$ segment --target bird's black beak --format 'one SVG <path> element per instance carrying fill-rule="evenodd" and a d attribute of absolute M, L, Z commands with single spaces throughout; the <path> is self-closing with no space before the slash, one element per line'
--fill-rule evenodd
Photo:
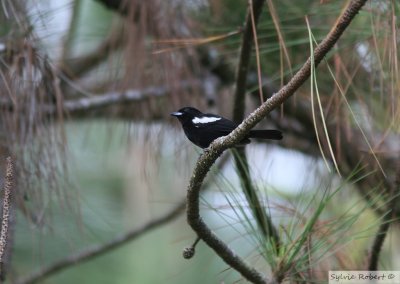
<path fill-rule="evenodd" d="M 169 115 L 173 116 L 178 117 L 183 115 L 183 113 L 179 112 L 173 112 Z"/>

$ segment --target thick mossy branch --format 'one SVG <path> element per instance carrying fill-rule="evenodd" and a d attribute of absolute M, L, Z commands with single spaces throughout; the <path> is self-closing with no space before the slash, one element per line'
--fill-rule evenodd
<path fill-rule="evenodd" d="M 314 61 L 313 64 L 310 57 L 303 66 L 287 84 L 252 113 L 231 133 L 227 136 L 216 139 L 198 160 L 189 184 L 187 196 L 187 215 L 188 223 L 203 241 L 215 251 L 226 263 L 239 272 L 248 280 L 254 283 L 266 283 L 266 279 L 259 273 L 249 266 L 222 241 L 216 236 L 204 222 L 200 216 L 199 205 L 200 200 L 199 195 L 201 187 L 205 177 L 213 164 L 226 148 L 231 147 L 243 139 L 248 132 L 272 110 L 280 105 L 292 95 L 310 76 L 312 64 L 317 66 L 338 40 L 350 23 L 366 2 L 368 0 L 354 0 L 351 1 L 330 32 L 326 37 L 314 50 Z"/>

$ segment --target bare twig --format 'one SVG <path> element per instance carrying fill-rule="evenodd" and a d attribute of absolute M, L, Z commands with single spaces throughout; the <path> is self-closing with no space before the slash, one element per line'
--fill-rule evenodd
<path fill-rule="evenodd" d="M 162 87 L 151 87 L 141 90 L 137 90 L 133 89 L 120 92 L 112 92 L 85 98 L 82 98 L 74 100 L 65 101 L 63 105 L 63 111 L 70 113 L 94 110 L 99 108 L 111 106 L 117 104 L 139 101 L 147 98 L 154 97 L 159 97 L 164 96 L 168 93 L 169 89 L 166 87 L 160 86 Z M 48 111 L 50 112 L 54 111 L 54 107 L 50 107 Z"/>
<path fill-rule="evenodd" d="M 62 109 L 70 114 L 78 112 L 95 110 L 101 108 L 124 103 L 130 103 L 140 101 L 146 99 L 166 96 L 173 91 L 176 90 L 168 86 L 159 86 L 155 87 L 150 87 L 140 90 L 133 89 L 120 92 L 112 92 L 85 98 L 82 98 L 74 100 L 65 101 Z M 209 83 L 210 77 L 206 77 L 201 80 L 185 80 L 179 83 L 178 88 L 182 90 L 191 89 L 198 87 L 205 89 Z M 57 110 L 53 106 L 49 106 L 48 112 L 51 113 Z"/>
<path fill-rule="evenodd" d="M 277 107 L 290 97 L 310 76 L 312 63 L 317 66 L 334 45 L 363 6 L 367 0 L 353 0 L 348 5 L 330 32 L 326 37 L 314 50 L 314 62 L 309 58 L 303 66 L 287 84 L 252 113 L 232 132 L 228 136 L 219 138 L 213 142 L 207 150 L 198 160 L 189 184 L 187 198 L 187 215 L 188 223 L 201 239 L 217 253 L 226 263 L 239 272 L 248 280 L 254 283 L 265 283 L 266 279 L 258 272 L 249 266 L 238 256 L 221 240 L 213 233 L 200 216 L 199 204 L 200 200 L 199 195 L 203 181 L 212 165 L 221 154 L 225 150 L 243 139 L 248 132 L 272 110 Z"/>
<path fill-rule="evenodd" d="M 15 283 L 24 284 L 36 283 L 58 272 L 92 259 L 96 257 L 107 253 L 118 247 L 119 247 L 139 237 L 153 229 L 158 228 L 162 225 L 166 224 L 181 215 L 185 207 L 185 203 L 183 200 L 169 212 L 161 217 L 153 220 L 139 228 L 134 229 L 116 237 L 107 243 L 95 246 L 71 255 L 33 273 L 26 278 L 18 279 Z"/>
<path fill-rule="evenodd" d="M 88 97 L 64 101 L 62 105 L 62 110 L 68 114 L 85 113 L 102 108 L 124 103 L 131 103 L 141 101 L 146 99 L 166 96 L 174 90 L 167 86 L 156 86 L 142 89 L 132 89 L 120 92 L 119 91 L 95 95 Z M 210 77 L 206 77 L 199 80 L 187 80 L 180 82 L 178 88 L 184 90 L 198 87 L 203 88 L 209 87 L 209 83 Z M 49 115 L 55 115 L 58 111 L 56 104 L 44 104 L 41 111 Z M 0 107 L 11 111 L 15 110 L 13 104 L 9 99 L 0 99 Z"/>
<path fill-rule="evenodd" d="M 4 258 L 7 247 L 7 244 L 9 236 L 8 229 L 9 225 L 9 221 L 11 206 L 11 199 L 12 195 L 14 173 L 13 162 L 10 156 L 6 160 L 6 172 L 4 186 L 4 194 L 2 208 L 2 217 L 0 239 L 0 279 L 3 281 L 5 277 L 4 266 Z"/>

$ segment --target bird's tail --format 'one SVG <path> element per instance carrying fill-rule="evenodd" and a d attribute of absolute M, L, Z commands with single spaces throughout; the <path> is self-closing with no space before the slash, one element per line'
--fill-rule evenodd
<path fill-rule="evenodd" d="M 282 133 L 281 131 L 277 130 L 251 130 L 248 137 L 251 138 L 269 139 L 274 140 L 280 140 L 283 138 Z"/>

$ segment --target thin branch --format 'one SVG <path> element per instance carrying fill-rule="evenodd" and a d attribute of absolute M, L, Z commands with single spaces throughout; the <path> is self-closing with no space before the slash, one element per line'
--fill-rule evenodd
<path fill-rule="evenodd" d="M 394 215 L 392 207 L 389 212 L 384 215 L 384 217 L 380 226 L 379 227 L 378 232 L 377 232 L 372 246 L 370 255 L 369 259 L 368 270 L 371 271 L 377 271 L 378 269 L 378 263 L 380 254 L 388 231 L 390 227 L 391 221 Z"/>
<path fill-rule="evenodd" d="M 243 120 L 245 111 L 245 101 L 248 71 L 251 57 L 253 41 L 256 49 L 258 72 L 258 78 L 260 79 L 261 73 L 259 63 L 257 39 L 256 27 L 263 8 L 264 0 L 258 0 L 255 1 L 249 0 L 249 6 L 247 14 L 246 23 L 244 28 L 240 53 L 236 79 L 236 85 L 234 98 L 233 117 L 236 122 L 240 122 Z M 276 229 L 274 228 L 270 217 L 266 212 L 264 207 L 251 181 L 250 172 L 247 157 L 244 148 L 240 148 L 233 151 L 235 164 L 237 168 L 240 179 L 245 196 L 254 216 L 258 227 L 265 239 L 273 238 L 272 239 L 277 248 L 280 242 Z M 262 97 L 262 89 L 260 88 L 260 94 Z"/>
<path fill-rule="evenodd" d="M 303 66 L 287 84 L 252 113 L 232 132 L 227 136 L 216 139 L 198 160 L 189 183 L 187 198 L 187 219 L 189 224 L 192 228 L 204 242 L 214 250 L 226 263 L 239 272 L 248 280 L 254 283 L 265 283 L 266 279 L 256 271 L 245 263 L 222 241 L 213 233 L 200 216 L 200 201 L 199 194 L 203 181 L 212 165 L 221 154 L 225 150 L 243 139 L 247 133 L 271 111 L 293 95 L 296 90 L 310 77 L 311 69 L 311 58 L 309 58 Z M 326 37 L 314 50 L 314 63 L 316 67 L 334 45 L 363 6 L 367 0 L 354 0 L 351 1 L 330 32 Z"/>
<path fill-rule="evenodd" d="M 85 112 L 124 103 L 132 103 L 146 99 L 166 96 L 178 88 L 182 90 L 199 87 L 205 90 L 209 84 L 210 77 L 206 77 L 199 80 L 183 80 L 174 89 L 169 86 L 165 86 L 149 87 L 141 90 L 133 89 L 120 92 L 112 92 L 100 95 L 93 95 L 92 97 L 82 98 L 74 100 L 65 101 L 63 105 L 63 110 L 68 113 Z M 47 111 L 51 113 L 57 110 L 51 105 Z"/>
<path fill-rule="evenodd" d="M 397 168 L 396 179 L 394 185 L 391 190 L 391 198 L 392 198 L 388 204 L 389 210 L 383 218 L 380 226 L 374 240 L 371 250 L 368 267 L 368 271 L 378 271 L 378 265 L 379 257 L 381 253 L 384 242 L 391 224 L 396 214 L 396 207 L 400 198 L 400 158 L 397 164 Z"/>
<path fill-rule="evenodd" d="M 81 56 L 77 58 L 69 59 L 64 59 L 61 68 L 69 79 L 80 78 L 82 75 L 87 73 L 95 67 L 106 60 L 108 55 L 118 50 L 122 47 L 124 43 L 124 39 L 121 34 L 122 33 L 118 32 L 113 33 L 97 46 L 96 49 L 91 51 L 87 54 Z"/>
<path fill-rule="evenodd" d="M 134 89 L 128 90 L 121 92 L 112 92 L 85 98 L 82 98 L 74 100 L 65 101 L 63 105 L 63 110 L 66 112 L 71 113 L 84 111 L 88 111 L 110 106 L 123 103 L 128 103 L 133 102 L 140 101 L 147 98 L 154 97 L 160 97 L 164 96 L 169 93 L 169 88 L 161 86 L 162 87 L 149 87 L 142 90 L 138 90 Z M 51 112 L 55 110 L 52 106 L 48 111 Z"/>
<path fill-rule="evenodd" d="M 175 219 L 183 213 L 185 207 L 185 203 L 183 200 L 169 212 L 161 217 L 155 219 L 139 228 L 134 229 L 114 238 L 114 239 L 105 244 L 97 245 L 79 252 L 71 255 L 33 273 L 25 278 L 19 279 L 14 283 L 21 284 L 27 284 L 36 283 L 58 272 L 105 254 L 141 236 L 146 233 L 163 225 Z"/>
<path fill-rule="evenodd" d="M 6 172 L 4 186 L 4 194 L 2 208 L 2 217 L 0 239 L 0 278 L 3 282 L 5 278 L 4 264 L 5 252 L 6 252 L 9 235 L 9 227 L 11 204 L 12 191 L 14 184 L 13 185 L 14 171 L 13 162 L 11 157 L 7 157 L 6 162 Z"/>
<path fill-rule="evenodd" d="M 176 89 L 174 89 L 168 86 L 156 86 L 154 87 L 150 87 L 143 89 L 132 89 L 120 92 L 118 91 L 95 95 L 88 97 L 64 101 L 62 105 L 62 110 L 69 114 L 82 113 L 87 114 L 91 111 L 124 103 L 131 103 L 140 101 L 151 98 L 168 96 L 167 95 Z M 188 89 L 197 88 L 195 87 L 205 88 L 209 87 L 209 83 L 210 77 L 206 77 L 199 80 L 185 80 L 181 82 L 178 87 L 183 90 Z M 55 115 L 58 111 L 57 106 L 53 104 L 44 104 L 40 110 L 49 115 Z M 14 108 L 13 103 L 8 99 L 0 99 L 0 108 L 13 112 Z"/>
<path fill-rule="evenodd" d="M 241 122 L 244 118 L 245 106 L 245 99 L 247 79 L 248 70 L 250 62 L 251 56 L 251 50 L 253 45 L 254 39 L 254 35 L 252 21 L 253 17 L 255 25 L 256 25 L 261 14 L 264 1 L 262 0 L 253 0 L 251 6 L 249 6 L 246 19 L 246 23 L 243 32 L 241 47 L 239 58 L 238 66 L 236 74 L 236 82 L 234 98 L 234 105 L 233 120 L 237 122 Z"/>

